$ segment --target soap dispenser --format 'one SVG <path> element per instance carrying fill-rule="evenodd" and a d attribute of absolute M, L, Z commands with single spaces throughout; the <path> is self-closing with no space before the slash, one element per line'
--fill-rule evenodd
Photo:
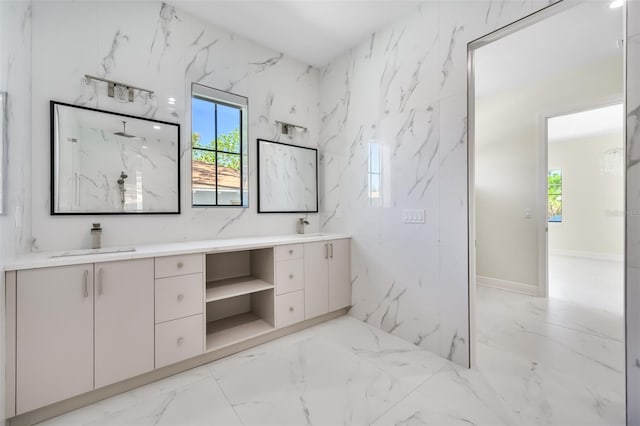
<path fill-rule="evenodd" d="M 92 242 L 92 249 L 97 249 L 101 248 L 101 239 L 102 229 L 100 223 L 93 223 L 92 226 L 91 230 Z"/>

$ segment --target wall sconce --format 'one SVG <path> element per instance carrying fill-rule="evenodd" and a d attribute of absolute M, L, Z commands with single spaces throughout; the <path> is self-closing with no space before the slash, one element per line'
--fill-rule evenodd
<path fill-rule="evenodd" d="M 153 91 L 145 89 L 106 79 L 89 75 L 85 75 L 85 79 L 88 81 L 92 80 L 99 81 L 107 83 L 108 87 L 107 95 L 121 102 L 134 102 L 134 90 L 137 90 L 141 92 L 146 92 L 150 95 L 153 95 Z"/>
<path fill-rule="evenodd" d="M 302 133 L 307 131 L 307 128 L 305 127 L 289 123 L 278 121 L 276 119 L 275 123 L 279 126 L 280 126 L 280 130 L 282 134 L 288 135 L 294 130 L 298 132 L 298 133 Z"/>

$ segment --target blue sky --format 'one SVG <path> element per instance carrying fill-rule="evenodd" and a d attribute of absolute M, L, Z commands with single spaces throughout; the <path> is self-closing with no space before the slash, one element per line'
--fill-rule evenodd
<path fill-rule="evenodd" d="M 201 135 L 200 143 L 203 146 L 207 146 L 209 142 L 215 138 L 215 129 L 214 125 L 215 115 L 215 107 L 213 103 L 193 97 L 192 102 L 192 131 Z M 240 118 L 240 110 L 232 107 L 228 107 L 224 105 L 218 105 L 218 129 L 219 135 L 225 134 L 239 128 Z"/>

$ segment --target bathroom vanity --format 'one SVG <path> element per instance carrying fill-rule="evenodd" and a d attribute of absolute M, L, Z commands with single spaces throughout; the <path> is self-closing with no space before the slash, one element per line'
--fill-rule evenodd
<path fill-rule="evenodd" d="M 7 343 L 7 415 L 11 417 L 31 413 L 38 414 L 32 420 L 46 418 L 170 375 L 344 314 L 351 303 L 350 262 L 350 237 L 342 234 L 311 234 L 190 242 L 112 250 L 98 254 L 77 254 L 84 252 L 43 253 L 26 256 L 7 266 L 6 279 Z"/>

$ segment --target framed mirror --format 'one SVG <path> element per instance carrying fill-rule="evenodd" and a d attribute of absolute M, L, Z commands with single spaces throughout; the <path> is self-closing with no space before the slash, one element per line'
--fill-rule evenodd
<path fill-rule="evenodd" d="M 180 130 L 179 124 L 138 117 L 51 101 L 51 215 L 93 214 L 180 214 L 179 160 Z"/>
<path fill-rule="evenodd" d="M 266 140 L 258 139 L 257 159 L 258 167 L 258 213 L 318 213 L 318 184 L 317 149 L 304 147 Z"/>

